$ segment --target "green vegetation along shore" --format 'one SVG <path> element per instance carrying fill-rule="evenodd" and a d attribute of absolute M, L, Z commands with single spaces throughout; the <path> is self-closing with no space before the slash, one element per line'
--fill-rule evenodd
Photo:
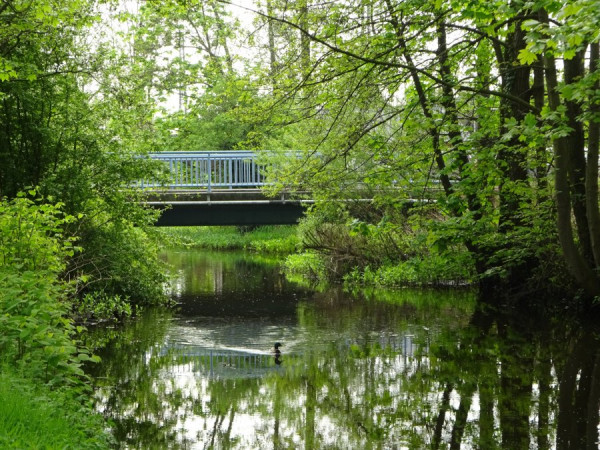
<path fill-rule="evenodd" d="M 176 246 L 214 250 L 245 250 L 258 253 L 277 254 L 284 257 L 283 270 L 290 274 L 297 275 L 320 282 L 334 281 L 354 285 L 364 285 L 394 287 L 417 286 L 464 286 L 472 283 L 474 279 L 472 263 L 467 253 L 457 248 L 454 252 L 440 253 L 428 248 L 423 230 L 388 227 L 384 230 L 362 224 L 359 233 L 352 226 L 336 225 L 316 221 L 314 215 L 303 220 L 299 226 L 266 226 L 247 228 L 226 226 L 216 227 L 171 227 L 160 231 L 164 236 L 163 242 Z"/>
<path fill-rule="evenodd" d="M 299 243 L 295 226 L 277 226 L 243 227 L 224 226 L 200 227 L 176 227 L 166 228 L 162 231 L 168 244 L 178 246 L 216 250 L 238 250 L 242 249 L 264 253 L 270 253 L 289 254 L 295 252 Z"/>
<path fill-rule="evenodd" d="M 76 325 L 71 316 L 75 286 L 60 276 L 65 272 L 67 258 L 76 251 L 73 241 L 63 234 L 63 227 L 76 218 L 63 214 L 58 206 L 40 205 L 21 196 L 11 202 L 0 202 L 0 322 L 0 444 L 0 448 L 106 448 L 110 440 L 102 417 L 94 413 L 90 386 L 82 368 L 83 363 L 98 360 L 87 349 L 79 344 L 77 336 L 82 329 Z"/>

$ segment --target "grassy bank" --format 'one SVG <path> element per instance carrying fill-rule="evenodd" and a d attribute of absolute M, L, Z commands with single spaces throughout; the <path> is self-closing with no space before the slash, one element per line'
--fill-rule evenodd
<path fill-rule="evenodd" d="M 73 396 L 73 392 L 68 390 L 52 390 L 47 385 L 38 383 L 27 377 L 16 374 L 11 368 L 4 366 L 0 377 L 0 448 L 15 449 L 104 449 L 112 446 L 102 417 L 91 413 L 91 406 L 83 403 Z"/>
<path fill-rule="evenodd" d="M 229 226 L 222 226 L 208 227 L 201 226 L 197 227 L 170 227 L 162 230 L 166 242 L 174 245 L 192 248 L 200 248 L 214 250 L 239 250 L 243 249 L 263 253 L 272 253 L 289 254 L 295 252 L 298 245 L 298 239 L 295 226 L 263 226 L 251 229 Z"/>

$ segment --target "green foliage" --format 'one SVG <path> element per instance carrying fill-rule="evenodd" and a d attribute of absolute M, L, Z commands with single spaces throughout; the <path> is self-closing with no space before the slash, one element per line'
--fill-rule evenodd
<path fill-rule="evenodd" d="M 64 42 L 72 39 L 74 31 L 91 23 L 91 18 L 87 13 L 91 2 L 87 0 L 71 0 L 60 2 L 59 6 L 55 0 L 39 0 L 29 4 L 17 1 L 7 2 L 0 8 L 0 23 L 3 29 L 0 45 L 5 49 L 0 57 L 0 83 L 16 79 L 23 81 L 35 81 L 44 71 L 44 65 L 49 64 L 48 58 L 42 59 L 29 58 L 25 60 L 21 57 L 20 50 L 24 49 L 33 54 L 60 55 Z"/>
<path fill-rule="evenodd" d="M 315 252 L 303 252 L 305 253 L 288 255 L 284 263 L 284 267 L 286 272 L 293 275 L 301 275 L 301 276 L 311 280 L 323 280 L 328 278 L 326 264 L 322 255 Z"/>
<path fill-rule="evenodd" d="M 61 209 L 61 204 L 54 205 L 42 203 L 43 199 L 35 201 L 28 198 L 23 193 L 11 202 L 0 201 L 0 267 L 12 267 L 24 271 L 45 271 L 57 275 L 64 269 L 64 259 L 74 253 L 73 240 L 63 237 L 63 227 L 75 219 L 71 216 L 65 215 Z M 33 197 L 38 193 L 32 189 L 27 193 Z"/>
<path fill-rule="evenodd" d="M 3 282 L 0 292 L 0 327 L 3 331 L 0 337 L 0 359 L 21 367 L 26 367 L 31 376 L 51 385 L 79 384 L 83 377 L 81 362 L 90 359 L 89 352 L 78 347 L 74 337 L 77 331 L 71 320 L 67 318 L 69 304 L 66 299 L 69 286 L 57 280 L 65 266 L 64 261 L 74 251 L 69 241 L 65 244 L 60 229 L 69 218 L 64 216 L 58 207 L 45 204 L 36 204 L 30 200 L 20 197 L 11 202 L 0 202 L 0 229 L 2 238 L 0 266 L 0 276 Z"/>
<path fill-rule="evenodd" d="M 36 239 L 49 231 L 43 220 L 30 216 L 30 221 L 21 223 L 17 216 L 0 239 L 4 260 L 26 257 L 32 271 L 41 266 L 39 261 L 58 250 L 51 246 L 65 247 L 59 257 L 49 259 L 59 265 L 51 268 L 57 276 L 76 281 L 78 293 L 97 289 L 142 303 L 164 302 L 162 291 L 162 268 L 156 256 L 156 246 L 146 229 L 153 216 L 137 204 L 137 196 L 127 188 L 140 179 L 154 177 L 156 165 L 138 156 L 150 150 L 139 145 L 149 142 L 147 125 L 154 111 L 137 90 L 129 90 L 125 102 L 120 89 L 132 87 L 125 82 L 126 76 L 116 77 L 114 71 L 124 68 L 122 61 L 115 60 L 102 39 L 92 45 L 88 40 L 102 35 L 95 8 L 98 4 L 84 0 L 70 0 L 61 2 L 41 0 L 24 4 L 9 2 L 0 7 L 0 21 L 4 29 L 0 41 L 3 50 L 0 63 L 9 61 L 15 72 L 0 84 L 0 113 L 3 125 L 0 129 L 0 197 L 15 198 L 19 192 L 35 186 L 44 200 L 35 205 L 41 218 L 55 214 L 47 204 L 59 203 L 64 214 L 61 221 L 53 221 L 55 239 L 45 247 L 36 243 Z M 15 241 L 24 248 L 6 247 L 10 234 L 30 234 L 29 238 Z M 75 239 L 82 252 L 72 246 Z M 106 256 L 114 252 L 114 260 Z"/>
<path fill-rule="evenodd" d="M 444 255 L 436 254 L 423 254 L 393 265 L 388 264 L 372 269 L 369 265 L 362 270 L 355 269 L 344 277 L 345 283 L 393 287 L 418 286 L 435 286 L 439 287 L 456 286 L 463 286 L 472 284 L 476 277 L 470 255 L 465 251 L 455 254 L 445 253 Z"/>
<path fill-rule="evenodd" d="M 0 447 L 4 449 L 59 449 L 75 448 L 80 449 L 104 449 L 110 447 L 111 441 L 105 427 L 104 419 L 99 415 L 91 413 L 89 409 L 74 399 L 65 391 L 49 390 L 47 387 L 34 382 L 28 377 L 19 376 L 11 369 L 3 366 L 0 371 L 0 429 Z"/>
<path fill-rule="evenodd" d="M 76 314 L 78 315 L 78 319 L 87 322 L 93 321 L 120 320 L 131 317 L 133 313 L 131 304 L 129 298 L 123 298 L 119 295 L 109 295 L 102 291 L 93 291 L 84 295 L 78 303 Z"/>
<path fill-rule="evenodd" d="M 269 29 L 268 58 L 261 61 L 264 85 L 269 85 L 273 98 L 263 112 L 275 125 L 257 136 L 261 146 L 282 151 L 274 157 L 273 190 L 288 188 L 309 191 L 317 201 L 329 202 L 352 198 L 374 198 L 372 213 L 385 204 L 390 223 L 402 226 L 397 214 L 388 214 L 406 200 L 431 200 L 439 219 L 418 225 L 438 256 L 431 256 L 428 249 L 413 248 L 426 259 L 446 258 L 445 251 L 468 251 L 481 280 L 518 285 L 525 291 L 538 284 L 540 274 L 548 270 L 547 257 L 564 256 L 573 275 L 590 290 L 600 289 L 590 241 L 596 242 L 586 227 L 598 228 L 597 185 L 597 168 L 598 92 L 597 42 L 600 19 L 596 1 L 584 0 L 562 2 L 536 1 L 527 3 L 454 1 L 395 2 L 353 1 L 309 5 L 300 16 L 294 6 L 273 0 L 266 7 L 276 19 L 259 19 Z M 347 233 L 348 218 L 341 217 L 314 227 L 311 246 L 324 254 L 332 272 L 346 272 L 346 266 L 379 268 L 381 251 L 374 251 L 375 236 L 395 235 L 379 228 L 379 218 L 350 215 L 350 221 L 357 219 Z M 561 250 L 556 245 L 556 215 L 561 216 Z M 546 204 L 556 193 L 563 206 L 551 211 Z M 554 186 L 554 176 L 568 173 L 564 186 Z M 287 149 L 300 149 L 299 158 L 285 158 Z M 440 260 L 428 268 L 424 262 L 422 273 L 441 265 Z M 561 159 L 553 149 L 569 148 Z M 309 53 L 301 40 L 310 36 Z M 419 269 L 413 264 L 405 267 L 406 273 Z M 408 251 L 402 264 L 416 255 Z M 555 87 L 549 86 L 556 71 Z M 554 59 L 565 61 L 557 68 Z M 402 243 L 401 250 L 412 249 Z"/>
<path fill-rule="evenodd" d="M 214 250 L 223 250 L 244 249 L 260 253 L 276 253 L 285 254 L 294 252 L 298 244 L 298 240 L 295 226 L 262 226 L 248 230 L 234 227 L 224 226 L 220 227 L 174 227 L 163 230 L 167 242 L 177 246 L 183 246 L 193 248 L 202 248 Z"/>
<path fill-rule="evenodd" d="M 313 208 L 310 215 L 300 223 L 299 232 L 303 248 L 308 251 L 303 255 L 286 259 L 286 270 L 319 278 L 339 281 L 344 280 L 349 283 L 389 286 L 428 285 L 462 285 L 472 283 L 476 278 L 472 257 L 460 243 L 460 239 L 440 245 L 441 235 L 432 233 L 433 223 L 443 226 L 443 222 L 430 207 L 414 207 L 406 209 L 406 205 L 399 208 L 387 205 L 348 208 L 328 204 L 324 207 Z"/>
<path fill-rule="evenodd" d="M 167 300 L 164 290 L 166 281 L 165 268 L 158 256 L 159 252 L 158 236 L 126 220 L 115 220 L 105 213 L 99 213 L 92 222 L 85 223 L 81 230 L 84 250 L 74 263 L 73 271 L 84 274 L 86 282 L 82 287 L 84 293 L 90 294 L 94 300 L 89 305 L 91 306 L 99 301 L 105 300 L 115 304 L 115 315 L 124 312 L 119 304 L 126 299 L 138 306 L 165 304 Z M 111 306 L 106 303 L 102 308 L 108 312 Z"/>
<path fill-rule="evenodd" d="M 51 272 L 45 271 L 24 271 L 16 274 L 13 267 L 1 266 L 0 271 L 4 284 L 0 292 L 0 327 L 3 331 L 0 340 L 0 355 L 2 359 L 20 367 L 26 367 L 30 375 L 54 386 L 59 386 L 71 383 L 79 383 L 84 374 L 81 368 L 81 362 L 90 357 L 85 350 L 78 349 L 74 336 L 77 329 L 66 316 L 69 309 L 64 297 L 64 288 L 57 284 Z"/>
<path fill-rule="evenodd" d="M 156 127 L 161 150 L 166 151 L 228 150 L 242 148 L 254 129 L 253 120 L 245 120 L 244 111 L 260 101 L 259 97 L 248 89 L 251 80 L 245 79 L 237 79 L 223 78 L 215 81 L 206 92 L 195 96 L 193 105 L 189 106 L 185 112 L 175 112 L 156 120 Z"/>
<path fill-rule="evenodd" d="M 67 259 L 72 258 L 79 249 L 73 245 L 73 240 L 64 236 L 64 228 L 76 219 L 63 213 L 61 206 L 43 203 L 41 199 L 31 200 L 21 194 L 13 201 L 0 201 L 0 328 L 0 432 L 0 448 L 105 448 L 110 444 L 102 418 L 91 411 L 92 407 L 89 398 L 90 389 L 82 367 L 84 363 L 100 361 L 78 342 L 77 336 L 84 329 L 75 326 L 70 318 L 72 285 L 59 279 L 64 272 Z M 35 196 L 36 192 L 30 189 L 29 195 Z"/>

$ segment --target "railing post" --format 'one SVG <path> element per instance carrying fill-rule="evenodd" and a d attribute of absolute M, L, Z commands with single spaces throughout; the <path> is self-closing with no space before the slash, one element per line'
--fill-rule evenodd
<path fill-rule="evenodd" d="M 228 174 L 229 180 L 228 178 L 229 189 L 233 189 L 232 167 L 233 158 L 228 158 Z"/>
<path fill-rule="evenodd" d="M 211 156 L 210 152 L 208 152 L 207 156 L 207 160 L 208 180 L 208 190 L 209 194 L 211 192 L 212 176 L 212 169 Z"/>

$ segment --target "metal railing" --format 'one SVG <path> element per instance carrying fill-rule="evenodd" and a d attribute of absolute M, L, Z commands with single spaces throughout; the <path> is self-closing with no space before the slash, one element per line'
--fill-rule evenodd
<path fill-rule="evenodd" d="M 160 187 L 174 189 L 190 188 L 211 190 L 216 189 L 226 189 L 260 187 L 266 185 L 264 165 L 258 163 L 258 156 L 253 151 L 197 151 L 193 152 L 170 152 L 150 153 L 146 157 L 163 162 L 167 165 L 169 178 L 167 182 L 149 181 L 140 181 L 138 186 L 144 188 Z"/>

